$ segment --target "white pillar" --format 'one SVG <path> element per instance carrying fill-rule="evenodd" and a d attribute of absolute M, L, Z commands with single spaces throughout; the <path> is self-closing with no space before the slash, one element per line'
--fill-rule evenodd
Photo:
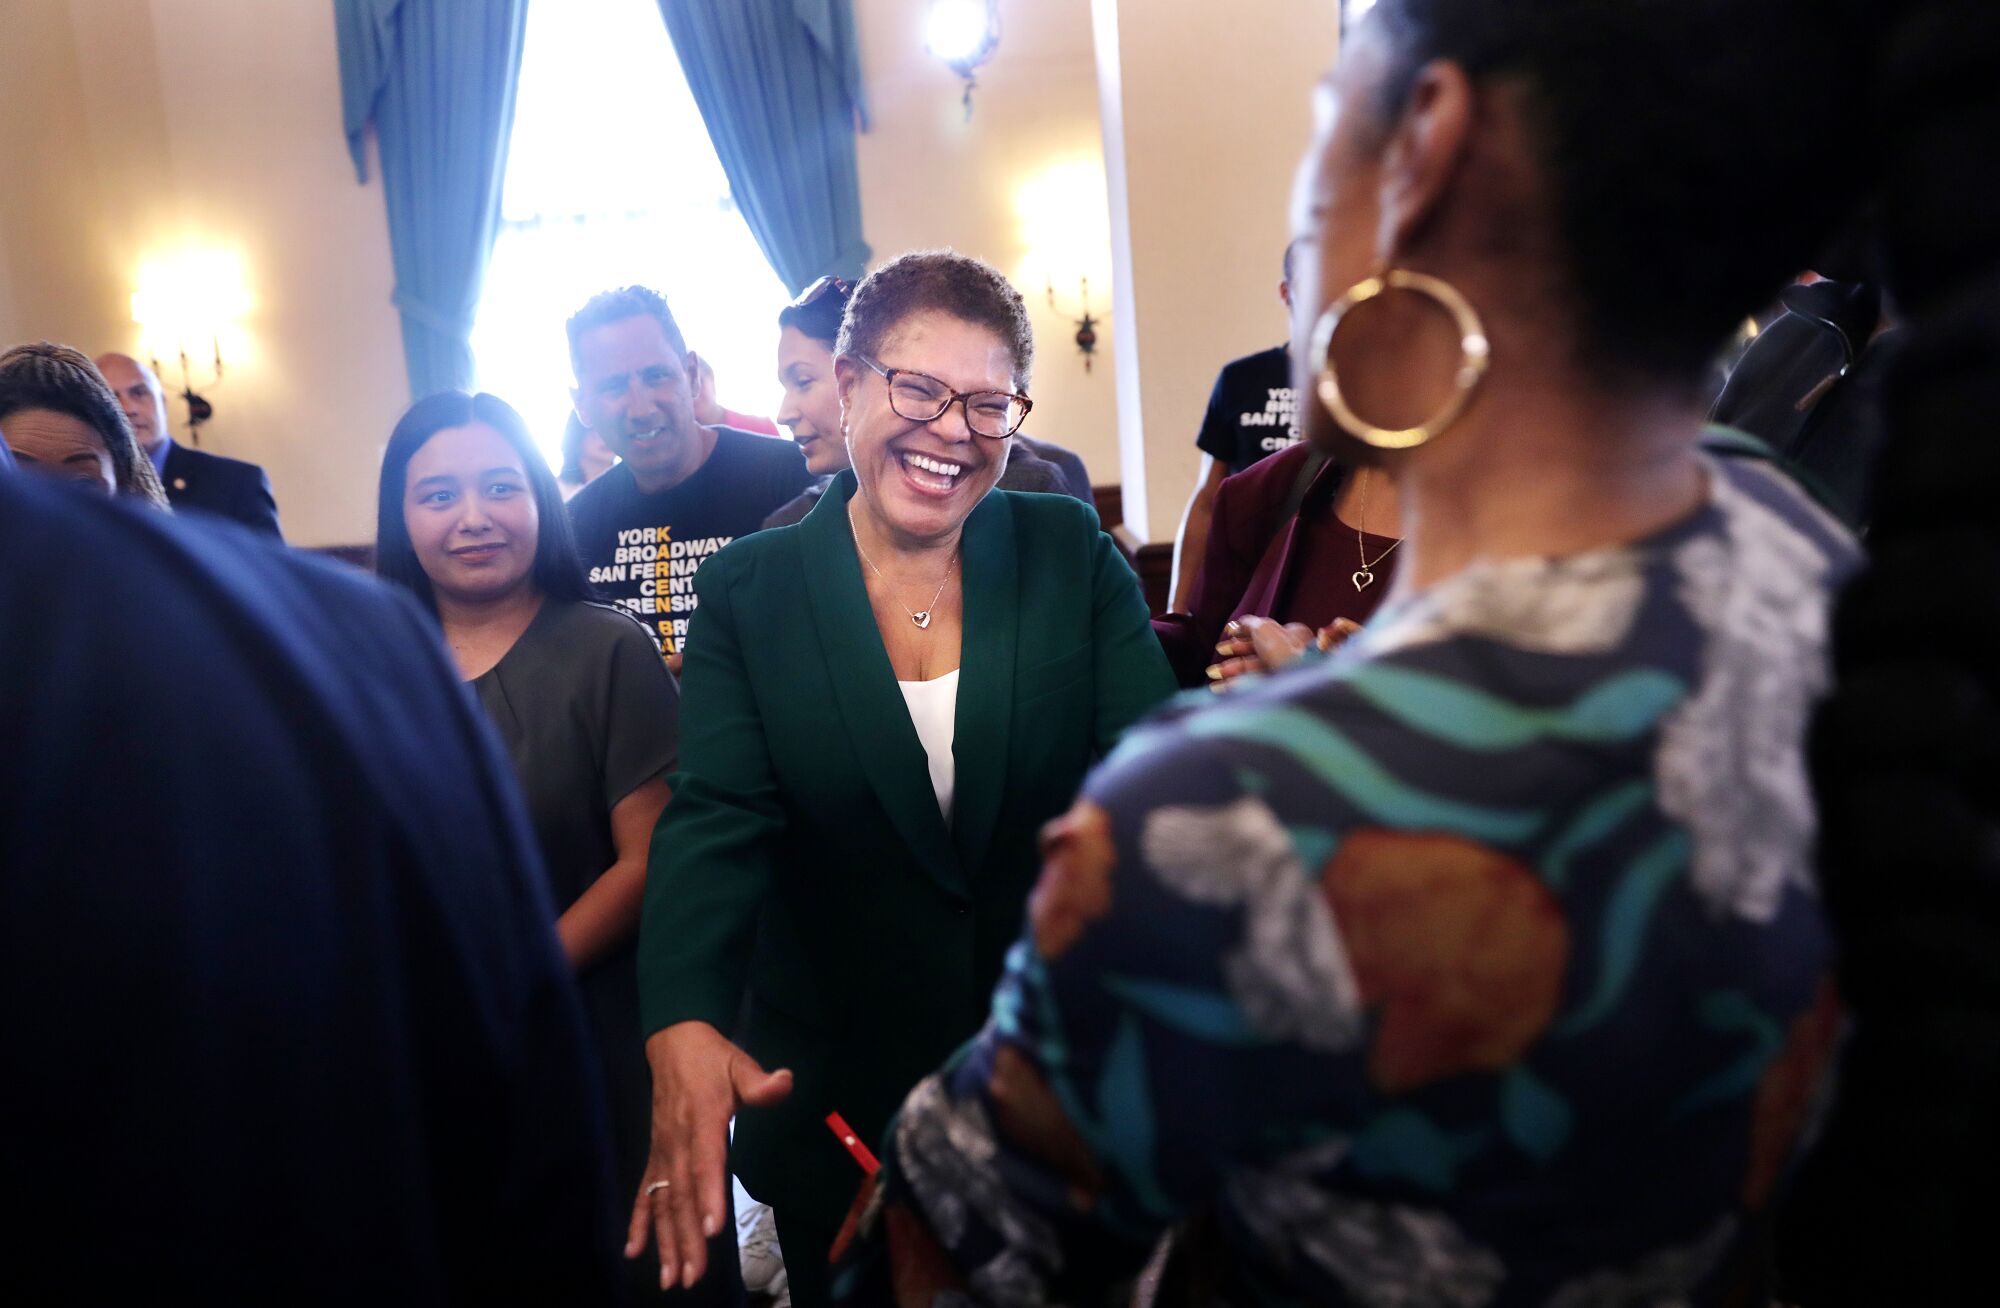
<path fill-rule="evenodd" d="M 1200 464 L 1194 441 L 1215 374 L 1226 361 L 1284 341 L 1287 321 L 1277 294 L 1291 180 L 1309 136 L 1312 86 L 1332 63 L 1338 37 L 1338 3 L 1327 0 L 1092 0 L 1102 126 L 1112 225 L 1119 439 L 1125 520 L 1142 540 L 1170 540 Z"/>

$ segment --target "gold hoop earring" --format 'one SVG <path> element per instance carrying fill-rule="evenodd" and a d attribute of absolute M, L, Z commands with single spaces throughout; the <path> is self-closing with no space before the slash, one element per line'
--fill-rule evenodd
<path fill-rule="evenodd" d="M 1336 423 L 1352 437 L 1375 448 L 1397 450 L 1415 448 L 1435 438 L 1461 417 L 1489 367 L 1491 349 L 1482 322 L 1473 306 L 1455 287 L 1436 277 L 1405 270 L 1390 270 L 1355 284 L 1327 309 L 1316 325 L 1313 340 L 1314 355 L 1321 361 L 1315 381 L 1316 396 Z M 1460 333 L 1462 358 L 1454 376 L 1454 392 L 1439 413 L 1418 427 L 1384 428 L 1366 422 L 1351 409 L 1342 392 L 1331 354 L 1335 334 L 1348 311 L 1391 290 L 1406 290 L 1428 297 L 1449 313 Z"/>

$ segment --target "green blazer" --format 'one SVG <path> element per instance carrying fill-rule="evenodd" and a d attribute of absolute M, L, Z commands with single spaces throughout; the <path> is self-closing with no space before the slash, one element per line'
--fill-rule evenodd
<path fill-rule="evenodd" d="M 979 1028 L 1038 870 L 1037 831 L 1071 803 L 1086 773 L 1129 725 L 1176 690 L 1135 576 L 1086 506 L 1068 497 L 992 491 L 967 519 L 962 540 L 963 644 L 956 713 L 954 821 L 942 819 L 921 746 L 875 625 L 845 511 L 857 483 L 844 471 L 802 523 L 741 538 L 707 560 L 696 575 L 697 608 L 684 647 L 681 768 L 652 842 L 639 956 L 646 1031 L 697 1018 L 733 1033 L 766 1068 L 792 1068 L 796 1087 L 784 1107 L 741 1115 L 732 1163 L 753 1195 L 805 1223 L 838 1225 L 862 1175 L 821 1120 L 836 1110 L 867 1139 L 876 1140 L 909 1089 Z"/>

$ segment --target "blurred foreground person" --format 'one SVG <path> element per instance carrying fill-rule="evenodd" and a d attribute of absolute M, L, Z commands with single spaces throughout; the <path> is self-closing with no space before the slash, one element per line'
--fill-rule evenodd
<path fill-rule="evenodd" d="M 1309 440 L 1394 479 L 1406 529 L 1395 591 L 1340 652 L 1132 734 L 1043 838 L 1044 870 L 984 1033 L 908 1097 L 881 1151 L 885 1177 L 844 1288 L 853 1302 L 1111 1303 L 1173 1228 L 1161 1289 L 1208 1303 L 1522 1308 L 1763 1302 L 1763 1238 L 1841 1031 L 1831 940 L 1811 874 L 1816 819 L 1802 750 L 1808 712 L 1828 682 L 1827 610 L 1856 556 L 1843 529 L 1768 465 L 1702 454 L 1699 383 L 1728 332 L 1812 255 L 1848 207 L 1835 160 L 1855 131 L 1863 42 L 1843 29 L 1843 6 L 1800 1 L 1377 0 L 1314 95 L 1316 130 L 1295 190 L 1297 350 Z M 1775 175 L 1796 182 L 1752 211 L 1716 202 Z"/>
<path fill-rule="evenodd" d="M 507 765 L 414 603 L 359 575 L 202 526 L 61 492 L 24 475 L 0 475 L 0 1029 L 7 1034 L 7 1072 L 0 1080 L 0 1201 L 8 1212 L 7 1289 L 21 1303 L 602 1304 L 616 1301 L 603 1115 L 581 1014 L 551 923 L 554 913 Z"/>
<path fill-rule="evenodd" d="M 1782 1298 L 1803 1308 L 1978 1304 L 1992 1298 L 1991 1189 L 2000 1161 L 2000 772 L 1993 764 L 2000 733 L 2000 461 L 1992 435 L 2000 393 L 2000 174 L 1977 165 L 2000 123 L 2000 6 L 1930 0 L 1893 6 L 1898 26 L 1877 43 L 1885 62 L 1869 100 L 1882 122 L 1896 124 L 1883 171 L 1884 301 L 1895 305 L 1896 351 L 1881 364 L 1881 466 L 1868 465 L 1871 565 L 1843 594 L 1833 624 L 1838 686 L 1814 722 L 1812 762 L 1821 814 L 1820 875 L 1841 944 L 1841 991 L 1855 1022 L 1835 1108 L 1785 1213 Z M 1816 443 L 1853 426 L 1824 423 L 1815 410 Z M 1857 378 L 1852 369 L 1820 407 Z"/>

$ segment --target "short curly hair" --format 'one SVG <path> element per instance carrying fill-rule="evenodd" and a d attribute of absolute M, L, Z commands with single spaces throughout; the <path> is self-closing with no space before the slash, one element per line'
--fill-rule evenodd
<path fill-rule="evenodd" d="M 70 416 L 95 430 L 110 454 L 117 494 L 141 499 L 163 510 L 169 505 L 152 462 L 140 447 L 116 396 L 95 365 L 85 355 L 70 347 L 44 341 L 15 347 L 0 354 L 0 421 L 23 410 L 41 409 Z"/>
<path fill-rule="evenodd" d="M 855 289 L 848 303 L 835 348 L 836 354 L 875 358 L 883 342 L 909 317 L 923 311 L 938 311 L 995 333 L 1011 354 L 1013 384 L 1024 392 L 1029 386 L 1033 361 L 1033 332 L 1022 296 L 1004 276 L 984 261 L 946 249 L 908 253 L 893 259 L 867 276 Z"/>

